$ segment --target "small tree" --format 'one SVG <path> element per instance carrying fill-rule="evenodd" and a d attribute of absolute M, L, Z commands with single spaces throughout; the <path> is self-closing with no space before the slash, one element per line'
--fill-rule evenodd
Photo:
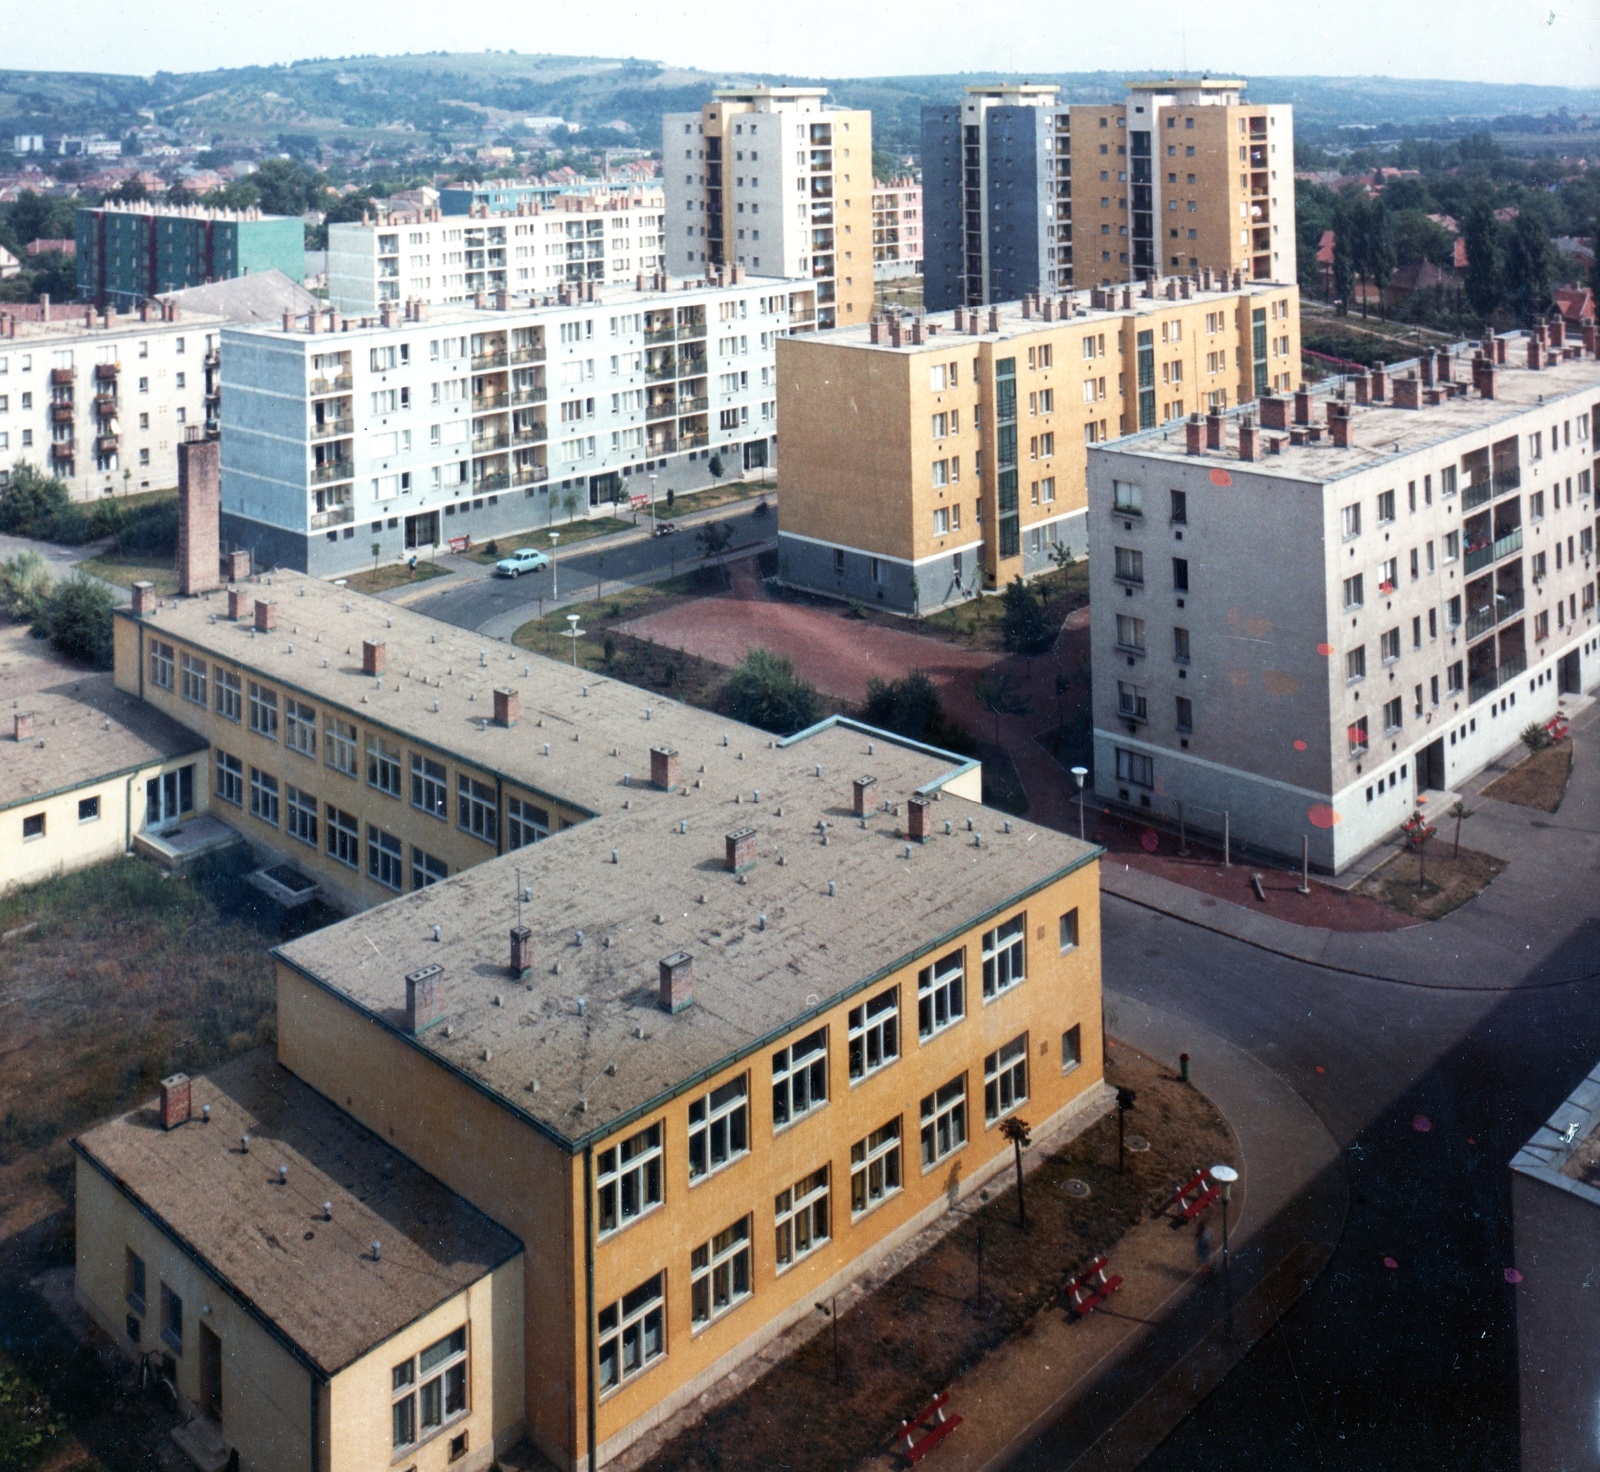
<path fill-rule="evenodd" d="M 1026 1232 L 1026 1224 L 1022 1151 L 1032 1145 L 1029 1123 L 1018 1116 L 1012 1115 L 1003 1120 L 1000 1127 L 1002 1136 L 1013 1145 L 1020 1229 Z"/>
<path fill-rule="evenodd" d="M 1031 589 L 1017 576 L 1007 587 L 1003 595 L 1002 638 L 1004 647 L 1011 652 L 1031 656 L 1046 651 L 1053 642 L 1053 633 L 1044 617 L 1039 601 Z"/>
<path fill-rule="evenodd" d="M 791 735 L 815 723 L 820 717 L 821 701 L 815 687 L 796 676 L 791 659 L 763 648 L 750 651 L 740 666 L 732 672 L 722 688 L 720 706 L 730 716 L 781 735 Z"/>
<path fill-rule="evenodd" d="M 697 532 L 697 540 L 701 548 L 703 562 L 709 564 L 717 562 L 727 551 L 731 544 L 733 533 L 731 527 L 726 522 L 710 522 L 700 527 Z M 725 585 L 731 587 L 731 578 L 724 562 L 722 568 Z"/>
<path fill-rule="evenodd" d="M 1474 815 L 1476 810 L 1466 808 L 1464 802 L 1458 799 L 1450 810 L 1450 814 L 1455 820 L 1454 842 L 1452 856 L 1453 860 L 1459 858 L 1461 827 L 1463 820 Z"/>
<path fill-rule="evenodd" d="M 899 680 L 886 682 L 876 677 L 869 678 L 862 717 L 868 724 L 920 741 L 937 742 L 943 734 L 944 718 L 940 700 L 932 681 L 924 671 L 916 670 Z"/>
<path fill-rule="evenodd" d="M 52 582 L 47 564 L 37 552 L 26 550 L 0 564 L 0 610 L 14 621 L 34 624 L 38 622 L 49 598 Z"/>
<path fill-rule="evenodd" d="M 569 526 L 575 518 L 575 515 L 580 503 L 579 496 L 574 489 L 569 489 L 561 495 L 561 503 L 568 516 Z"/>
<path fill-rule="evenodd" d="M 1031 712 L 1031 704 L 1025 695 L 1011 689 L 1009 674 L 985 674 L 973 683 L 972 690 L 975 697 L 995 718 L 994 745 L 1000 746 L 1000 716 L 1005 715 L 1025 715 Z"/>
<path fill-rule="evenodd" d="M 87 662 L 100 669 L 111 669 L 113 664 L 113 623 L 114 595 L 105 584 L 76 573 L 56 586 L 33 626 L 36 633 L 47 635 L 52 645 L 63 655 Z"/>
<path fill-rule="evenodd" d="M 7 484 L 0 492 L 0 532 L 27 534 L 72 508 L 67 485 L 57 477 L 45 474 L 28 462 L 20 460 L 13 468 Z"/>

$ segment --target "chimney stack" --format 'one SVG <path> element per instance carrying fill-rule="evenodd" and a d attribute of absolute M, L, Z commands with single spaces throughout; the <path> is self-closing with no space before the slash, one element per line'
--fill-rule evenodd
<path fill-rule="evenodd" d="M 159 1103 L 160 1119 L 163 1130 L 170 1130 L 189 1121 L 191 1113 L 191 1080 L 186 1074 L 178 1073 L 161 1080 L 159 1087 Z"/>
<path fill-rule="evenodd" d="M 442 1018 L 444 1002 L 443 969 L 441 965 L 434 963 L 407 974 L 405 978 L 406 998 L 406 1031 L 414 1035 L 419 1034 Z"/>
<path fill-rule="evenodd" d="M 254 603 L 254 627 L 256 632 L 261 633 L 272 632 L 276 626 L 276 607 L 274 602 L 258 599 Z"/>
<path fill-rule="evenodd" d="M 151 581 L 142 580 L 132 583 L 132 611 L 135 617 L 143 618 L 155 612 L 157 601 L 155 585 Z"/>
<path fill-rule="evenodd" d="M 990 306 L 988 316 L 988 332 L 997 334 L 1000 330 L 1000 324 L 999 309 L 995 306 Z"/>
<path fill-rule="evenodd" d="M 508 687 L 496 687 L 493 692 L 494 715 L 493 720 L 495 725 L 508 729 L 517 725 L 520 715 L 518 690 Z"/>
<path fill-rule="evenodd" d="M 1289 404 L 1287 400 L 1274 394 L 1265 394 L 1259 399 L 1260 421 L 1264 429 L 1287 430 L 1289 415 Z"/>
<path fill-rule="evenodd" d="M 1420 356 L 1418 362 L 1421 383 L 1423 387 L 1430 388 L 1434 386 L 1434 363 L 1433 354 L 1429 351 L 1424 351 Z"/>
<path fill-rule="evenodd" d="M 1508 344 L 1506 338 L 1502 336 L 1496 336 L 1494 340 L 1494 359 L 1497 365 L 1505 365 L 1507 361 Z"/>
<path fill-rule="evenodd" d="M 693 958 L 689 953 L 680 951 L 659 960 L 659 1003 L 661 1010 L 670 1014 L 681 1012 L 693 1003 Z"/>
<path fill-rule="evenodd" d="M 364 640 L 362 647 L 362 670 L 365 675 L 380 676 L 386 672 L 386 645 L 385 641 Z"/>
<path fill-rule="evenodd" d="M 220 584 L 220 440 L 212 438 L 179 441 L 178 447 L 179 513 L 177 561 L 180 593 L 191 596 L 215 590 Z"/>
<path fill-rule="evenodd" d="M 245 616 L 249 603 L 249 597 L 245 590 L 235 588 L 228 588 L 228 619 L 237 621 Z"/>
<path fill-rule="evenodd" d="M 1246 461 L 1253 461 L 1257 459 L 1257 430 L 1254 422 L 1248 414 L 1240 418 L 1238 429 L 1239 447 L 1239 459 Z"/>
<path fill-rule="evenodd" d="M 1540 370 L 1543 366 L 1543 347 L 1537 336 L 1531 336 L 1526 340 L 1527 346 L 1527 367 L 1531 370 Z"/>
<path fill-rule="evenodd" d="M 872 790 L 876 784 L 876 777 L 864 776 L 853 780 L 853 811 L 855 816 L 859 818 L 867 815 L 871 808 Z"/>
<path fill-rule="evenodd" d="M 725 866 L 729 872 L 739 873 L 753 866 L 756 854 L 756 830 L 752 827 L 744 827 L 725 835 Z"/>
<path fill-rule="evenodd" d="M 663 745 L 650 749 L 652 786 L 660 790 L 671 791 L 677 787 L 678 773 L 678 751 Z"/>
<path fill-rule="evenodd" d="M 1348 448 L 1351 442 L 1351 418 L 1349 406 L 1341 403 L 1333 406 L 1334 412 L 1330 416 L 1329 425 L 1332 441 L 1335 447 Z"/>
<path fill-rule="evenodd" d="M 1218 410 L 1213 409 L 1207 412 L 1205 421 L 1206 435 L 1206 448 L 1213 450 L 1223 448 L 1223 417 Z"/>
<path fill-rule="evenodd" d="M 1449 348 L 1442 346 L 1437 349 L 1436 356 L 1436 378 L 1439 383 L 1444 384 L 1452 382 L 1452 357 Z"/>
<path fill-rule="evenodd" d="M 1294 423 L 1305 426 L 1311 422 L 1311 393 L 1303 386 L 1294 393 Z"/>
<path fill-rule="evenodd" d="M 1405 377 L 1396 379 L 1394 383 L 1393 406 L 1400 409 L 1420 409 L 1422 384 L 1418 378 L 1409 373 Z"/>
<path fill-rule="evenodd" d="M 925 843 L 929 835 L 929 827 L 931 802 L 926 796 L 914 794 L 907 799 L 907 836 L 912 842 Z"/>
<path fill-rule="evenodd" d="M 869 323 L 869 342 L 873 345 L 881 345 L 882 337 L 882 326 L 880 318 L 874 317 Z"/>
<path fill-rule="evenodd" d="M 1353 381 L 1355 401 L 1358 405 L 1365 406 L 1369 405 L 1371 396 L 1371 382 L 1367 373 L 1365 371 L 1356 375 Z"/>
<path fill-rule="evenodd" d="M 530 928 L 520 925 L 510 929 L 510 973 L 518 979 L 525 979 L 532 970 L 532 942 L 533 934 Z"/>
<path fill-rule="evenodd" d="M 1198 412 L 1191 414 L 1186 422 L 1185 430 L 1186 436 L 1186 453 L 1190 455 L 1201 454 L 1204 447 L 1204 421 Z"/>
<path fill-rule="evenodd" d="M 35 718 L 34 713 L 17 711 L 14 715 L 14 739 L 18 744 L 34 740 L 35 732 Z"/>

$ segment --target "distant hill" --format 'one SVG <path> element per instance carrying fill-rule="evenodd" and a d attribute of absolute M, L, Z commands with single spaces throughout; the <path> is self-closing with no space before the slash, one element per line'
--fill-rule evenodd
<path fill-rule="evenodd" d="M 922 104 L 956 96 L 968 82 L 1002 80 L 994 73 L 838 79 L 743 74 L 735 78 L 643 60 L 483 52 L 311 59 L 286 65 L 135 77 L 92 73 L 0 71 L 0 138 L 19 131 L 125 131 L 148 118 L 240 139 L 274 140 L 281 133 L 376 139 L 399 132 L 459 139 L 508 128 L 527 115 L 556 114 L 590 126 L 620 120 L 632 126 L 643 144 L 657 145 L 660 113 L 697 107 L 718 83 L 731 80 L 826 84 L 840 103 L 872 108 L 879 145 L 905 151 L 916 149 Z M 1573 115 L 1600 113 L 1600 88 L 1561 88 L 1366 77 L 1357 78 L 1252 76 L 1248 96 L 1295 105 L 1302 127 L 1463 124 L 1510 117 L 1536 118 L 1565 109 Z M 1073 100 L 1108 100 L 1118 96 L 1130 72 L 1031 74 L 1027 80 L 1058 83 Z"/>

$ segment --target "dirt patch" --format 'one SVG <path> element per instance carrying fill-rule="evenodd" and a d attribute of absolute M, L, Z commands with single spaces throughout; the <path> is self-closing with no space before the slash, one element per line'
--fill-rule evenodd
<path fill-rule="evenodd" d="M 1559 809 L 1571 774 L 1573 751 L 1570 742 L 1561 742 L 1534 753 L 1483 789 L 1483 796 L 1552 813 Z"/>
<path fill-rule="evenodd" d="M 448 570 L 431 562 L 419 560 L 414 570 L 405 562 L 394 563 L 348 575 L 344 580 L 349 589 L 356 592 L 371 595 L 441 576 L 448 576 Z"/>
<path fill-rule="evenodd" d="M 835 1385 L 831 1336 L 820 1333 L 744 1391 L 648 1458 L 652 1472 L 703 1472 L 734 1467 L 783 1467 L 798 1472 L 834 1472 L 884 1450 L 899 1422 L 1000 1343 L 1027 1328 L 1037 1312 L 1060 1304 L 1064 1281 L 1099 1251 L 1108 1251 L 1201 1163 L 1237 1160 L 1237 1144 L 1210 1101 L 1143 1054 L 1118 1046 L 1112 1082 L 1135 1089 L 1138 1103 L 1128 1118 L 1128 1133 L 1149 1140 L 1149 1150 L 1126 1155 L 1126 1174 L 1118 1175 L 1116 1114 L 1104 1118 L 1028 1175 L 1025 1188 L 1028 1231 L 1018 1229 L 1014 1175 L 997 1176 L 991 1200 L 963 1211 L 964 1221 L 916 1261 L 840 1315 L 839 1337 L 841 1381 Z M 1067 1182 L 1086 1182 L 1088 1198 L 1068 1194 Z M 982 1237 L 982 1296 L 978 1294 L 979 1230 Z"/>
<path fill-rule="evenodd" d="M 1394 909 L 1422 920 L 1436 920 L 1471 900 L 1507 867 L 1506 860 L 1464 848 L 1457 857 L 1436 839 L 1428 844 L 1422 859 L 1410 848 L 1390 859 L 1362 882 L 1360 889 Z"/>

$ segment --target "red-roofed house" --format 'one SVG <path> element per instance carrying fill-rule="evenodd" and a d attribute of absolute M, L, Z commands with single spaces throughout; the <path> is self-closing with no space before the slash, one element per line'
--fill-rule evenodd
<path fill-rule="evenodd" d="M 1587 288 L 1560 287 L 1553 291 L 1555 305 L 1568 326 L 1579 328 L 1596 320 L 1595 304 L 1593 292 Z"/>

